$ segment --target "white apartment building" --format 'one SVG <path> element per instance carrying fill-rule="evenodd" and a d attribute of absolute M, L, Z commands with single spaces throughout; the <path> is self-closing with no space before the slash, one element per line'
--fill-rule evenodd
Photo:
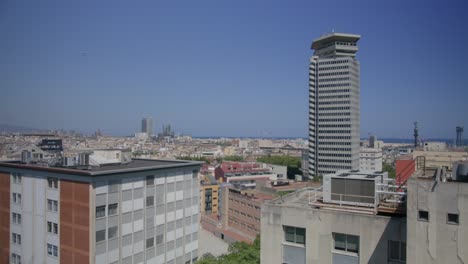
<path fill-rule="evenodd" d="M 198 257 L 199 203 L 199 186 L 197 174 L 200 167 L 200 162 L 134 159 L 129 161 L 96 166 L 86 165 L 67 167 L 48 166 L 36 164 L 29 164 L 16 161 L 0 162 L 0 263 L 96 264 L 107 263 L 117 264 L 158 263 L 186 264 L 195 262 Z"/>
<path fill-rule="evenodd" d="M 383 157 L 383 153 L 381 149 L 369 148 L 361 148 L 360 151 L 360 163 L 359 170 L 364 171 L 381 171 L 382 169 Z"/>
<path fill-rule="evenodd" d="M 310 60 L 309 73 L 309 177 L 331 173 L 341 170 L 354 170 L 359 169 L 360 123 L 360 67 L 355 55 L 358 50 L 357 43 L 361 35 L 337 33 L 332 33 L 313 40 L 312 47 L 315 51 Z"/>

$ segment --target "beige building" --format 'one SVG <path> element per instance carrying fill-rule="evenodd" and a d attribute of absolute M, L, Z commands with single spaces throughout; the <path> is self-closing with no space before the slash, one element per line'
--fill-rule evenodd
<path fill-rule="evenodd" d="M 430 151 L 414 150 L 411 157 L 415 158 L 421 156 L 425 157 L 425 166 L 434 168 L 441 167 L 445 167 L 450 170 L 452 169 L 452 164 L 457 161 L 468 160 L 468 152 L 460 151 Z"/>

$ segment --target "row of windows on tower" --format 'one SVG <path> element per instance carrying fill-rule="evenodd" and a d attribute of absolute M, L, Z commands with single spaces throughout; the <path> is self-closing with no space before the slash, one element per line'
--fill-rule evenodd
<path fill-rule="evenodd" d="M 352 120 L 349 118 L 325 118 L 321 119 L 318 119 L 319 122 L 349 122 Z"/>
<path fill-rule="evenodd" d="M 321 151 L 320 156 L 323 157 L 336 157 L 345 158 L 349 158 L 353 155 L 350 154 L 346 154 L 334 153 L 322 153 Z"/>
<path fill-rule="evenodd" d="M 348 110 L 351 108 L 348 106 L 340 106 L 338 107 L 319 107 L 319 110 L 322 111 L 328 111 L 343 110 Z"/>
<path fill-rule="evenodd" d="M 343 160 L 339 159 L 341 160 L 331 159 L 318 159 L 319 162 L 337 163 L 351 163 L 351 160 Z M 324 164 L 321 164 L 320 167 L 322 167 L 326 168 L 328 166 Z M 335 168 L 337 166 L 331 166 L 333 167 L 329 167 L 331 168 Z M 321 156 L 323 156 L 322 154 Z"/>
<path fill-rule="evenodd" d="M 323 71 L 329 70 L 333 70 L 348 69 L 349 67 L 348 65 L 344 65 L 342 66 L 338 66 L 324 67 L 320 67 L 320 70 Z"/>
<path fill-rule="evenodd" d="M 320 78 L 320 82 L 329 82 L 344 81 L 348 81 L 352 79 L 349 77 L 338 77 L 336 78 Z"/>
<path fill-rule="evenodd" d="M 318 132 L 322 133 L 333 134 L 351 134 L 352 131 L 350 130 L 321 130 Z"/>
<path fill-rule="evenodd" d="M 321 90 L 318 92 L 320 96 L 320 94 L 336 93 L 349 93 L 350 91 L 350 89 L 336 89 L 332 90 Z"/>
<path fill-rule="evenodd" d="M 351 72 L 347 71 L 342 71 L 338 72 L 328 72 L 322 73 L 324 72 L 319 73 L 318 76 L 334 76 L 347 75 Z"/>
<path fill-rule="evenodd" d="M 321 116 L 319 117 L 326 116 L 349 116 L 352 114 L 349 112 L 335 112 L 333 113 L 322 113 L 318 114 Z"/>
<path fill-rule="evenodd" d="M 323 141 L 318 145 L 323 146 L 350 146 L 351 144 L 351 142 L 331 142 Z"/>
<path fill-rule="evenodd" d="M 346 100 L 344 101 L 319 101 L 318 104 L 321 105 L 336 105 L 341 104 L 348 105 L 350 104 L 350 100 Z"/>
<path fill-rule="evenodd" d="M 318 86 L 318 88 L 322 88 L 337 87 L 344 87 L 351 86 L 351 83 L 350 82 L 346 82 L 344 83 L 337 83 L 325 84 L 321 84 L 321 82 Z"/>
<path fill-rule="evenodd" d="M 349 136 L 320 136 L 317 138 L 322 139 L 340 140 L 349 140 L 352 138 Z"/>
<path fill-rule="evenodd" d="M 325 99 L 335 99 L 350 98 L 350 95 L 348 94 L 344 94 L 340 95 L 333 95 L 321 96 L 317 97 L 322 100 Z"/>
<path fill-rule="evenodd" d="M 349 128 L 352 126 L 349 124 L 320 124 L 320 122 L 318 128 Z"/>
<path fill-rule="evenodd" d="M 321 65 L 337 64 L 347 63 L 350 61 L 348 60 L 330 60 L 326 61 L 319 61 L 318 64 Z"/>
<path fill-rule="evenodd" d="M 319 147 L 318 149 L 322 151 L 345 151 L 350 152 L 351 150 L 351 148 L 333 148 Z"/>

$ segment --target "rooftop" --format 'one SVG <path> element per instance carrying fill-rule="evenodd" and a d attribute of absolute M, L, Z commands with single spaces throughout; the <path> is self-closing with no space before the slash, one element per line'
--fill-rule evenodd
<path fill-rule="evenodd" d="M 359 35 L 355 34 L 341 33 L 337 33 L 333 32 L 333 33 L 326 34 L 314 40 L 312 44 L 312 49 L 316 50 L 324 46 L 328 43 L 333 42 L 350 42 L 355 43 L 362 37 Z"/>
<path fill-rule="evenodd" d="M 70 174 L 94 176 L 132 172 L 150 170 L 180 167 L 199 165 L 203 164 L 203 162 L 178 160 L 164 160 L 142 159 L 133 159 L 127 163 L 117 163 L 98 166 L 87 166 L 65 167 L 54 167 L 35 164 L 25 164 L 19 161 L 0 161 L 0 167 L 4 167 L 34 170 L 45 171 Z"/>
<path fill-rule="evenodd" d="M 323 187 L 315 188 L 308 187 L 297 191 L 274 199 L 266 202 L 268 204 L 281 206 L 300 207 L 305 209 L 318 210 L 335 211 L 368 215 L 377 215 L 398 216 L 406 215 L 406 208 L 399 208 L 399 206 L 393 203 L 381 202 L 377 208 L 362 206 L 327 203 L 323 202 Z"/>

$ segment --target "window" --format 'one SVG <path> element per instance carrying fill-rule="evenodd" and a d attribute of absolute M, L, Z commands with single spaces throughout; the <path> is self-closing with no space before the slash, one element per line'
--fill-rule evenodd
<path fill-rule="evenodd" d="M 113 180 L 115 181 L 109 181 L 109 191 L 107 192 L 111 193 L 115 193 L 119 191 L 119 181 Z"/>
<path fill-rule="evenodd" d="M 420 210 L 418 214 L 418 220 L 423 221 L 429 221 L 429 212 L 427 211 Z"/>
<path fill-rule="evenodd" d="M 334 249 L 336 250 L 354 253 L 359 254 L 359 236 L 350 235 L 337 233 L 333 233 L 334 243 Z"/>
<path fill-rule="evenodd" d="M 58 234 L 58 224 L 56 223 L 51 222 L 47 222 L 47 232 L 50 233 L 54 234 Z"/>
<path fill-rule="evenodd" d="M 164 238 L 164 235 L 162 234 L 158 235 L 156 237 L 156 244 L 159 245 L 163 243 L 164 241 L 163 242 Z"/>
<path fill-rule="evenodd" d="M 112 227 L 108 228 L 108 239 L 112 239 L 117 237 L 118 233 L 118 227 L 116 226 L 114 227 Z"/>
<path fill-rule="evenodd" d="M 108 207 L 108 214 L 109 216 L 114 215 L 118 213 L 118 204 L 116 203 L 114 204 L 110 204 Z"/>
<path fill-rule="evenodd" d="M 449 213 L 447 215 L 447 223 L 452 224 L 459 224 L 459 214 L 455 214 Z"/>
<path fill-rule="evenodd" d="M 12 264 L 21 264 L 21 256 L 14 253 L 13 252 L 11 256 L 12 260 Z"/>
<path fill-rule="evenodd" d="M 193 170 L 192 173 L 192 178 L 194 179 L 198 177 L 198 170 Z"/>
<path fill-rule="evenodd" d="M 305 230 L 304 228 L 300 228 L 288 226 L 284 226 L 285 237 L 285 241 L 300 244 L 305 244 Z"/>
<path fill-rule="evenodd" d="M 21 174 L 15 173 L 13 173 L 13 183 L 17 184 L 21 184 L 22 180 L 22 178 Z"/>
<path fill-rule="evenodd" d="M 154 237 L 146 239 L 146 247 L 147 249 L 150 248 L 154 246 Z"/>
<path fill-rule="evenodd" d="M 49 177 L 47 178 L 48 182 L 48 187 L 54 189 L 58 189 L 58 178 L 53 177 Z"/>
<path fill-rule="evenodd" d="M 106 206 L 97 206 L 96 209 L 96 218 L 106 217 L 105 216 Z"/>
<path fill-rule="evenodd" d="M 58 201 L 54 200 L 47 199 L 49 200 L 47 200 L 48 204 L 48 209 L 49 211 L 58 212 Z"/>
<path fill-rule="evenodd" d="M 21 235 L 13 233 L 12 234 L 12 241 L 14 244 L 21 245 Z"/>
<path fill-rule="evenodd" d="M 154 196 L 150 196 L 146 197 L 146 207 L 149 207 L 154 205 Z"/>
<path fill-rule="evenodd" d="M 146 184 L 147 186 L 151 186 L 154 185 L 154 175 L 148 175 L 150 176 L 146 176 Z"/>
<path fill-rule="evenodd" d="M 96 242 L 100 242 L 105 240 L 106 232 L 106 230 L 99 230 L 101 231 L 96 231 Z"/>
<path fill-rule="evenodd" d="M 388 243 L 388 261 L 393 263 L 397 262 L 402 263 L 406 263 L 406 244 L 405 242 L 397 241 L 393 241 L 389 240 Z"/>
<path fill-rule="evenodd" d="M 47 245 L 47 252 L 49 256 L 58 257 L 58 247 L 54 245 L 48 244 Z"/>
<path fill-rule="evenodd" d="M 12 220 L 13 224 L 21 224 L 22 221 L 21 214 L 16 213 L 12 213 Z"/>
<path fill-rule="evenodd" d="M 12 193 L 12 197 L 13 203 L 20 204 L 21 204 L 21 200 L 22 200 L 21 194 L 17 193 Z"/>

